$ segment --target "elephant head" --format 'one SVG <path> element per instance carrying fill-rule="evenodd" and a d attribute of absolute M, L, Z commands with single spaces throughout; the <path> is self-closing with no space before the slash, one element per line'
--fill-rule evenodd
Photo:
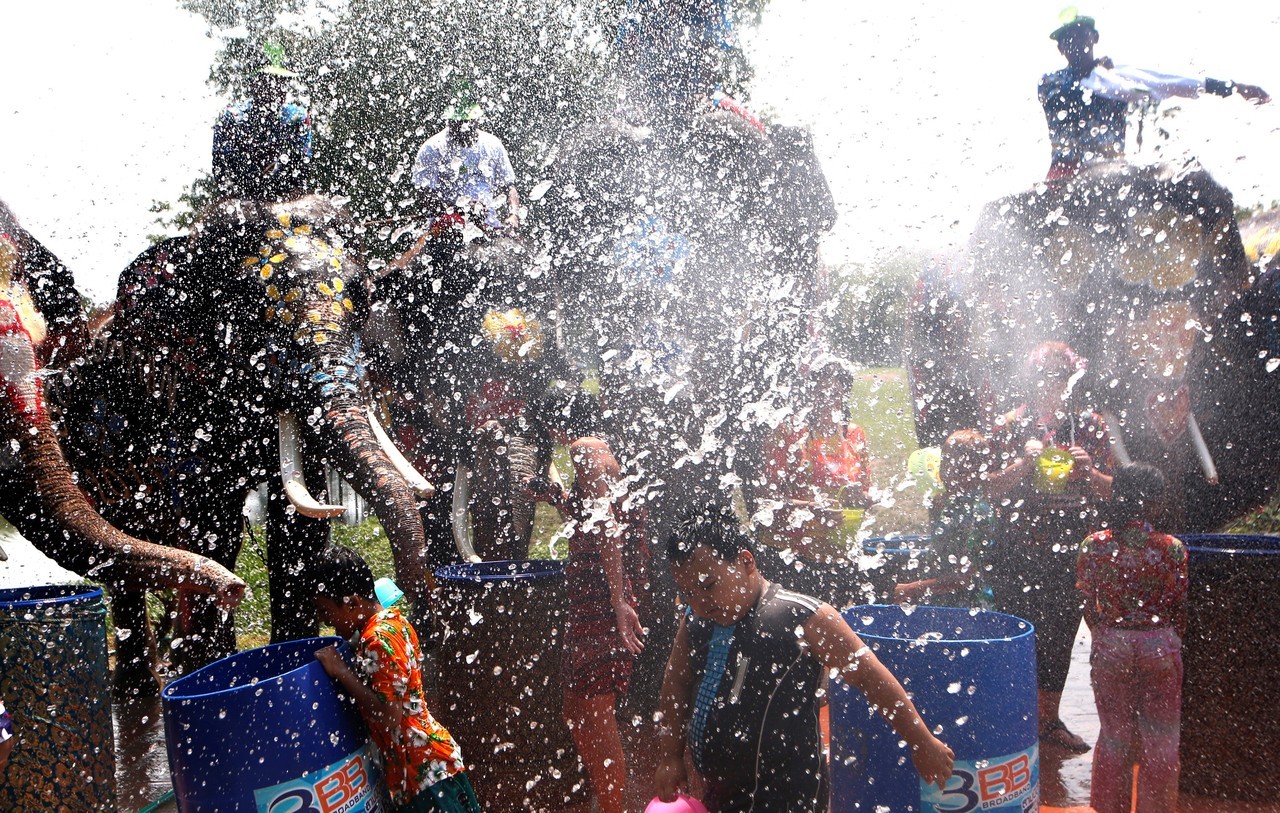
<path fill-rule="evenodd" d="M 22 228 L 4 204 L 0 202 L 0 388 L 0 512 L 39 548 L 63 567 L 111 586 L 130 585 L 151 588 L 181 587 L 214 595 L 223 606 L 235 606 L 243 597 L 247 586 L 239 578 L 212 559 L 130 537 L 104 520 L 82 492 L 61 450 L 45 397 L 43 361 L 70 347 L 83 347 L 85 325 L 69 274 L 39 242 Z"/>
<path fill-rule="evenodd" d="M 172 289 L 182 298 L 187 332 L 208 343 L 238 383 L 226 408 L 279 423 L 279 458 L 287 494 L 298 511 L 312 517 L 333 516 L 336 509 L 311 499 L 302 481 L 299 444 L 316 451 L 367 499 L 389 538 L 400 583 L 410 597 L 424 604 L 428 600 L 429 578 L 424 566 L 423 533 L 415 502 L 433 487 L 412 470 L 387 439 L 371 413 L 359 332 L 368 314 L 371 285 L 347 214 L 327 200 L 313 196 L 290 202 L 227 201 L 205 214 L 188 241 L 189 262 L 182 267 Z"/>
<path fill-rule="evenodd" d="M 912 368 L 917 404 L 926 403 L 925 425 L 932 425 L 933 442 L 945 430 L 988 424 L 995 411 L 1019 400 L 1017 369 L 1031 347 L 1046 340 L 1064 341 L 1089 360 L 1088 374 L 1077 386 L 1083 403 L 1107 416 L 1119 460 L 1139 460 L 1162 466 L 1177 492 L 1170 523 L 1184 530 L 1212 529 L 1263 501 L 1273 485 L 1280 444 L 1266 427 L 1276 384 L 1251 348 L 1242 312 L 1249 308 L 1252 273 L 1236 226 L 1231 195 L 1197 167 L 1134 167 L 1117 163 L 1091 167 L 1074 180 L 998 200 L 985 207 L 964 256 L 926 269 L 912 319 Z"/>

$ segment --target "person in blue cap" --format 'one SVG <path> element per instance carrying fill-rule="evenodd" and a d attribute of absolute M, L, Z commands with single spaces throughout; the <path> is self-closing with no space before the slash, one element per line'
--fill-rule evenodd
<path fill-rule="evenodd" d="M 269 61 L 249 80 L 250 99 L 225 110 L 215 124 L 213 142 L 213 176 L 218 196 L 262 200 L 283 200 L 296 198 L 311 191 L 310 168 L 313 134 L 309 114 L 302 106 L 286 102 L 289 80 L 297 78 L 298 74 L 285 68 L 283 48 L 276 43 L 269 42 L 264 47 Z"/>
<path fill-rule="evenodd" d="M 1204 93 L 1221 96 L 1238 95 L 1258 105 L 1271 101 L 1266 92 L 1258 86 L 1209 78 L 1187 77 L 1113 63 L 1111 59 L 1093 55 L 1099 37 L 1094 18 L 1080 14 L 1075 7 L 1067 7 L 1060 16 L 1060 25 L 1049 35 L 1067 62 L 1066 68 L 1044 75 L 1040 81 L 1038 95 L 1046 116 L 1052 147 L 1052 160 L 1047 180 L 1054 181 L 1073 177 L 1083 166 L 1104 161 L 1122 159 L 1124 155 L 1129 103 L 1148 101 L 1158 102 L 1171 97 L 1195 98 Z"/>

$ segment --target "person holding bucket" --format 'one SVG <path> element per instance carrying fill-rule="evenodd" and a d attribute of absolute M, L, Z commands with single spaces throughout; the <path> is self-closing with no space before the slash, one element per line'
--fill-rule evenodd
<path fill-rule="evenodd" d="M 1073 753 L 1086 753 L 1091 747 L 1062 723 L 1059 707 L 1070 664 L 1071 649 L 1082 617 L 1082 605 L 1075 589 L 1075 553 L 1080 539 L 1096 526 L 1097 504 L 1111 497 L 1112 461 L 1108 428 L 1099 413 L 1079 408 L 1077 390 L 1087 363 L 1063 342 L 1047 342 L 1036 347 L 1025 360 L 1022 377 L 1027 395 L 1026 402 L 997 419 L 992 435 L 998 454 L 997 466 L 988 479 L 988 494 L 999 509 L 993 575 L 996 603 L 1003 611 L 1031 622 L 1035 626 L 1041 743 Z"/>
<path fill-rule="evenodd" d="M 415 629 L 395 608 L 384 608 L 377 598 L 374 578 L 366 562 L 353 550 L 332 544 L 309 571 L 315 588 L 314 604 L 321 621 L 331 625 L 340 636 L 352 640 L 360 675 L 356 674 L 333 645 L 314 653 L 327 674 L 354 700 L 382 759 L 382 768 L 394 813 L 480 813 L 480 806 L 466 773 L 461 751 L 451 735 L 426 709 L 422 680 L 422 652 Z"/>

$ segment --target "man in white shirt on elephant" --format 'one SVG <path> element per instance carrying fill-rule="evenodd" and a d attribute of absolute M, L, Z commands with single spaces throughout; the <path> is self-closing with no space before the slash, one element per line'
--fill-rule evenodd
<path fill-rule="evenodd" d="M 1051 181 L 1074 176 L 1083 164 L 1123 158 L 1129 103 L 1147 101 L 1159 102 L 1172 97 L 1194 98 L 1204 93 L 1221 96 L 1237 95 L 1256 104 L 1267 103 L 1271 98 L 1258 86 L 1200 77 L 1187 77 L 1130 66 L 1113 64 L 1108 57 L 1095 57 L 1093 51 L 1099 37 L 1093 18 L 1081 15 L 1072 7 L 1063 12 L 1061 25 L 1050 34 L 1068 67 L 1042 76 L 1038 95 L 1045 112 L 1053 150 L 1052 163 L 1047 180 Z"/>
<path fill-rule="evenodd" d="M 488 230 L 498 230 L 504 227 L 514 232 L 519 226 L 519 200 L 514 171 L 506 149 L 498 137 L 479 128 L 480 106 L 457 104 L 446 113 L 447 127 L 429 138 L 419 150 L 413 167 L 412 182 L 421 190 L 429 206 L 439 213 L 455 212 L 475 217 Z M 507 211 L 505 219 L 498 219 L 499 196 L 505 196 Z"/>

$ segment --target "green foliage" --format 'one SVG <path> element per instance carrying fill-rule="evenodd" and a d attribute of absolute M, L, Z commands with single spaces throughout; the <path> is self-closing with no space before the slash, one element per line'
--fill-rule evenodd
<path fill-rule="evenodd" d="M 504 140 L 516 168 L 519 186 L 526 191 L 539 181 L 565 133 L 612 110 L 619 97 L 618 66 L 613 44 L 617 26 L 627 9 L 627 0 L 491 0 L 485 3 L 450 2 L 394 3 L 387 0 L 351 0 L 343 4 L 320 0 L 180 0 L 187 9 L 207 19 L 213 34 L 227 37 L 211 71 L 210 83 L 234 99 L 246 95 L 246 81 L 267 61 L 261 45 L 270 39 L 283 45 L 287 67 L 302 74 L 297 83 L 316 126 L 314 173 L 319 191 L 348 197 L 356 219 L 377 224 L 372 234 L 388 239 L 412 203 L 411 166 L 420 144 L 442 127 L 441 115 L 465 83 L 486 111 L 483 126 Z M 738 27 L 757 24 L 769 0 L 743 0 L 732 5 Z M 732 89 L 741 93 L 751 74 L 740 50 L 727 59 Z M 171 214 L 168 203 L 157 203 L 158 221 L 168 228 L 182 228 L 190 222 L 190 213 Z M 209 199 L 199 183 L 181 202 L 194 209 Z"/>
<path fill-rule="evenodd" d="M 835 310 L 831 323 L 841 328 L 831 331 L 831 342 L 840 354 L 863 364 L 882 366 L 899 366 L 904 362 L 906 320 L 922 257 L 909 253 L 901 253 L 881 260 L 869 266 L 837 269 L 832 274 L 833 297 Z"/>

